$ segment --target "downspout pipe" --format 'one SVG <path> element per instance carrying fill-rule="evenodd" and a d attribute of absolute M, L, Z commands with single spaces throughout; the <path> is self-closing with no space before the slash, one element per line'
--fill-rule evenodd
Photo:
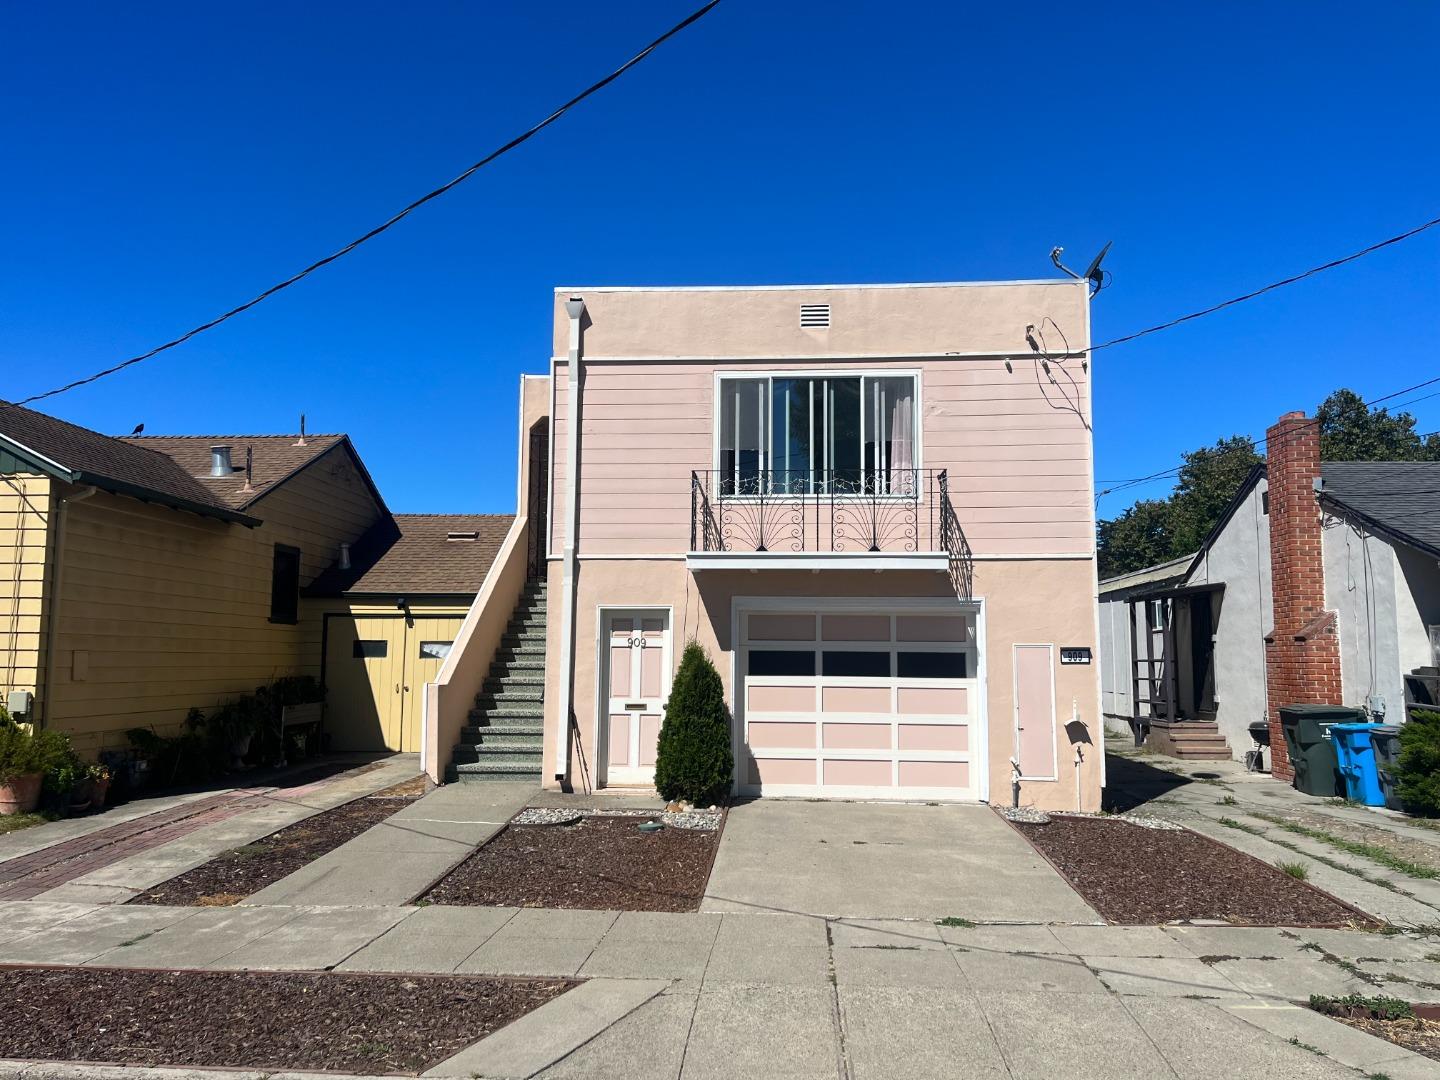
<path fill-rule="evenodd" d="M 561 676 L 559 694 L 560 737 L 556 744 L 554 768 L 555 779 L 564 785 L 570 777 L 570 741 L 576 728 L 573 715 L 573 692 L 575 657 L 575 598 L 576 548 L 578 532 L 578 482 L 577 467 L 580 426 L 581 324 L 587 308 L 582 297 L 569 297 L 565 306 L 569 321 L 567 373 L 565 529 L 562 552 L 561 610 Z"/>

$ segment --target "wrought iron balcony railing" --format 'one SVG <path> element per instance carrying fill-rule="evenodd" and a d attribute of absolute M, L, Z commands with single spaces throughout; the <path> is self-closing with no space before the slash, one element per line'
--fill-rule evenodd
<path fill-rule="evenodd" d="M 697 552 L 810 553 L 946 553 L 960 595 L 969 595 L 970 551 L 948 493 L 948 476 L 944 469 L 911 469 L 883 470 L 706 470 L 693 472 L 690 549 Z"/>

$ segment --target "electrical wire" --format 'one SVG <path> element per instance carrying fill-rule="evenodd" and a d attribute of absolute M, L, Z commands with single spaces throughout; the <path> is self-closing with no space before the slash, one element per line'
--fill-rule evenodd
<path fill-rule="evenodd" d="M 1350 255 L 1326 263 L 1244 294 L 1189 314 L 1090 347 L 1090 353 L 1144 337 L 1211 314 L 1258 297 L 1274 290 L 1296 283 L 1314 275 L 1346 264 L 1417 235 L 1440 224 L 1440 218 L 1435 218 L 1402 233 L 1371 245 Z"/>
<path fill-rule="evenodd" d="M 388 219 L 338 250 L 263 291 L 251 299 L 169 341 L 146 352 L 65 385 L 12 402 L 0 402 L 0 409 L 22 406 L 59 395 L 110 376 L 176 347 L 246 311 L 324 267 L 346 256 L 365 243 L 391 228 L 416 210 L 467 180 L 482 168 L 519 146 L 561 118 L 572 108 L 607 86 L 646 58 L 667 41 L 695 23 L 716 7 L 720 0 L 708 2 L 661 35 L 622 65 L 557 108 L 545 118 L 476 162 L 451 180 L 410 203 Z"/>

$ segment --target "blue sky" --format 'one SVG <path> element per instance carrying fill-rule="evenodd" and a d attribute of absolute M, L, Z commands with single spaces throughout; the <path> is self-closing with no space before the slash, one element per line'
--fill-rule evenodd
<path fill-rule="evenodd" d="M 221 329 L 121 375 L 45 403 L 56 415 L 112 433 L 290 432 L 305 411 L 311 430 L 351 432 L 395 511 L 511 510 L 517 375 L 545 369 L 554 285 L 842 282 L 1047 277 L 1052 245 L 1080 264 L 1109 239 L 1114 282 L 1093 308 L 1096 341 L 1139 328 L 1303 269 L 1440 215 L 1440 99 L 1432 82 L 1440 4 L 990 5 L 726 1 L 696 27 L 542 135 L 359 252 Z M 0 6 L 0 237 L 0 397 L 23 397 L 159 344 L 334 249 L 524 128 L 691 10 L 687 3 L 70 4 Z M 1168 468 L 1183 450 L 1234 432 L 1259 432 L 1283 410 L 1312 407 L 1340 384 L 1372 397 L 1440 374 L 1432 345 L 1440 306 L 1440 229 L 1353 265 L 1227 313 L 1096 356 L 1096 451 L 1101 482 Z M 1440 429 L 1440 396 L 1414 405 L 1422 430 Z"/>

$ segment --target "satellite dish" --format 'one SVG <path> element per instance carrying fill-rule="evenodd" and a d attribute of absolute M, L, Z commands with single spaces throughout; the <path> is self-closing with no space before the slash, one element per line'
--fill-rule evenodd
<path fill-rule="evenodd" d="M 1094 259 L 1083 276 L 1093 283 L 1096 293 L 1103 287 L 1103 275 L 1101 269 L 1101 264 L 1113 244 L 1112 240 L 1106 244 Z"/>

